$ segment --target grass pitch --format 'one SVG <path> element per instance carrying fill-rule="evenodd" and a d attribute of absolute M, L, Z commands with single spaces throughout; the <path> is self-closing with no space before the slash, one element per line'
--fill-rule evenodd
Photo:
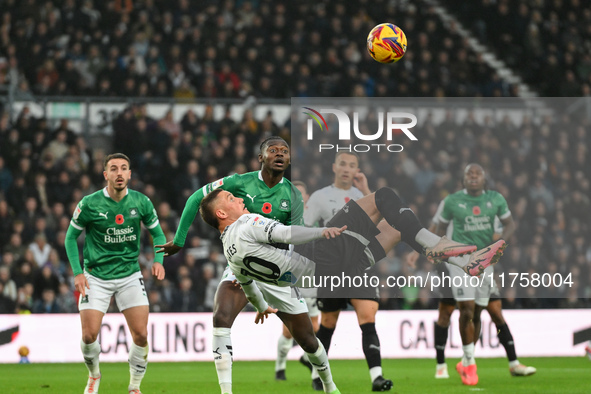
<path fill-rule="evenodd" d="M 589 377 L 591 373 L 591 362 L 585 357 L 571 358 L 522 358 L 520 362 L 537 367 L 538 373 L 529 377 L 510 377 L 506 359 L 478 359 L 479 382 L 477 386 L 463 386 L 455 368 L 458 359 L 447 359 L 450 379 L 438 380 L 434 379 L 435 363 L 434 359 L 409 359 L 383 360 L 384 375 L 395 382 L 391 393 L 585 393 L 591 392 Z M 86 382 L 86 369 L 83 363 L 75 364 L 0 364 L 0 393 L 6 394 L 43 393 L 82 393 Z M 192 363 L 150 363 L 141 388 L 144 394 L 157 393 L 220 393 L 213 362 L 196 362 Z M 287 362 L 287 381 L 278 382 L 274 380 L 274 362 L 249 362 L 234 362 L 234 394 L 293 393 L 313 393 L 308 371 L 296 361 Z M 367 367 L 365 360 L 331 360 L 331 366 L 335 382 L 343 394 L 371 393 L 371 389 Z M 126 393 L 129 376 L 128 363 L 101 363 L 103 377 L 100 388 L 101 394 Z"/>

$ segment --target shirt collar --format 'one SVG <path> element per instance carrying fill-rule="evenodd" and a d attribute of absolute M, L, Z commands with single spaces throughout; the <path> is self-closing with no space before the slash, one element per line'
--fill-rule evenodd
<path fill-rule="evenodd" d="M 263 181 L 264 182 L 262 175 L 262 171 L 260 169 L 258 172 L 258 176 L 259 180 Z M 284 179 L 283 176 L 279 183 L 283 183 Z"/>
<path fill-rule="evenodd" d="M 107 186 L 106 185 L 103 189 L 103 193 L 105 197 L 110 198 L 111 198 L 111 197 L 108 192 L 107 190 Z M 126 188 L 126 194 L 127 196 L 129 192 L 129 188 Z"/>

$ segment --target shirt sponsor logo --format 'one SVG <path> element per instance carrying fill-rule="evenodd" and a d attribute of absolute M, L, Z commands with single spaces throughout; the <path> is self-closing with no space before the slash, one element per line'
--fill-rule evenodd
<path fill-rule="evenodd" d="M 104 243 L 115 243 L 132 242 L 137 240 L 137 236 L 134 232 L 134 227 L 129 226 L 125 228 L 108 228 L 104 237 Z"/>
<path fill-rule="evenodd" d="M 81 210 L 80 205 L 78 205 L 75 210 L 73 214 L 74 221 L 75 220 L 77 220 L 81 212 Z"/>

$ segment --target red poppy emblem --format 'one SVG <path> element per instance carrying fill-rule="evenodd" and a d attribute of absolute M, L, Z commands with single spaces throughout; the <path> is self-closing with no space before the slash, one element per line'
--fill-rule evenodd
<path fill-rule="evenodd" d="M 124 223 L 124 218 L 122 214 L 120 214 L 116 216 L 115 220 L 116 224 L 119 224 L 120 225 Z"/>
<path fill-rule="evenodd" d="M 479 206 L 474 206 L 472 209 L 473 214 L 475 215 L 479 215 L 481 214 L 481 210 Z"/>
<path fill-rule="evenodd" d="M 345 203 L 347 203 L 351 200 L 350 199 L 349 197 L 345 197 Z"/>
<path fill-rule="evenodd" d="M 262 212 L 268 214 L 272 211 L 272 204 L 268 202 L 265 202 L 262 207 Z"/>

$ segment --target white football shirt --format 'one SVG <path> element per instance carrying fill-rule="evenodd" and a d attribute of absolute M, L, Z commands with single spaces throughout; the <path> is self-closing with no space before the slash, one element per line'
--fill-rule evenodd
<path fill-rule="evenodd" d="M 354 186 L 347 190 L 338 188 L 333 184 L 316 191 L 310 196 L 306 204 L 306 208 L 304 212 L 304 223 L 308 226 L 312 226 L 322 220 L 324 226 L 349 200 L 356 200 L 363 197 L 363 193 Z"/>
<path fill-rule="evenodd" d="M 286 226 L 274 220 L 266 218 L 258 214 L 244 214 L 234 223 L 226 227 L 221 236 L 225 255 L 232 271 L 236 276 L 239 282 L 244 284 L 255 280 L 279 286 L 299 286 L 303 276 L 313 277 L 316 266 L 313 261 L 293 251 L 293 244 L 301 244 L 322 238 L 322 232 L 325 228 L 309 228 L 301 226 Z M 273 243 L 289 244 L 286 249 L 277 247 Z"/>

